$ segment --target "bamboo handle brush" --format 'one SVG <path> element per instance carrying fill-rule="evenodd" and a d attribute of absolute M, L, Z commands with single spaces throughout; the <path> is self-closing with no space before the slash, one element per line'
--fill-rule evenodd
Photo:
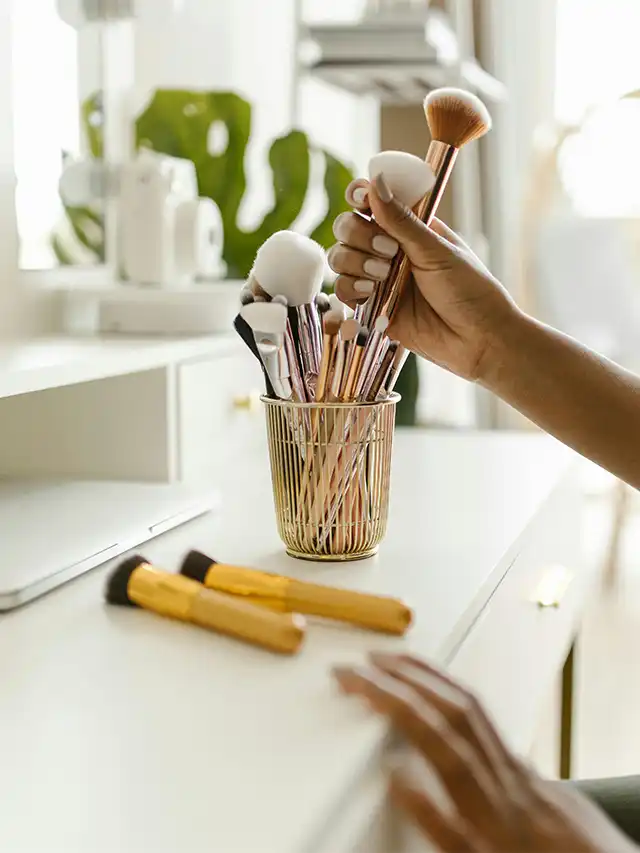
<path fill-rule="evenodd" d="M 284 654 L 293 654 L 298 651 L 305 634 L 305 623 L 303 617 L 290 613 L 275 613 L 236 597 L 206 588 L 195 580 L 183 575 L 177 575 L 159 570 L 147 562 L 144 557 L 137 555 L 124 560 L 114 571 L 108 581 L 105 596 L 109 603 L 144 608 L 165 616 L 200 626 Z"/>
<path fill-rule="evenodd" d="M 269 607 L 342 621 L 381 632 L 399 635 L 405 634 L 412 622 L 412 610 L 405 604 L 397 599 L 311 583 L 284 576 L 270 574 L 246 568 L 219 563 L 201 552 L 191 551 L 182 563 L 181 573 L 202 583 L 208 588 L 239 596 L 249 596 L 253 602 L 263 598 L 265 606 Z"/>

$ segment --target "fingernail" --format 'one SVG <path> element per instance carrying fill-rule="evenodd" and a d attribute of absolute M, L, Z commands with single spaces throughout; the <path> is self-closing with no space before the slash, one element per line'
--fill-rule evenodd
<path fill-rule="evenodd" d="M 374 288 L 374 283 L 373 281 L 361 279 L 354 282 L 354 290 L 359 293 L 367 295 L 372 295 Z"/>
<path fill-rule="evenodd" d="M 378 259 L 367 259 L 363 265 L 363 270 L 375 280 L 382 280 L 386 278 L 390 269 L 390 264 L 386 261 Z"/>
<path fill-rule="evenodd" d="M 393 258 L 397 253 L 399 249 L 399 245 L 397 241 L 386 235 L 375 235 L 372 240 L 372 246 L 375 251 L 386 257 Z"/>
<path fill-rule="evenodd" d="M 361 206 L 365 204 L 367 197 L 367 190 L 362 187 L 357 187 L 352 193 L 352 198 L 354 203 Z"/>
<path fill-rule="evenodd" d="M 390 203 L 393 199 L 393 194 L 382 173 L 380 173 L 375 177 L 373 182 L 380 200 L 384 203 Z"/>

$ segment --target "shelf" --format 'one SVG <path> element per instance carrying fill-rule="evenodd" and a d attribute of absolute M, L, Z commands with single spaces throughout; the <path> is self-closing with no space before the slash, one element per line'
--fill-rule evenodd
<path fill-rule="evenodd" d="M 398 61 L 376 62 L 357 61 L 353 62 L 321 62 L 309 69 L 308 73 L 332 85 L 356 95 L 371 95 L 386 103 L 396 104 L 409 103 L 421 103 L 427 93 L 435 88 L 463 83 L 485 97 L 495 101 L 506 99 L 506 89 L 502 83 L 484 70 L 474 61 L 463 62 L 460 70 L 436 64 Z"/>
<path fill-rule="evenodd" d="M 506 87 L 481 67 L 474 58 L 464 58 L 461 54 L 458 39 L 447 16 L 433 9 L 423 21 L 402 19 L 364 20 L 353 24 L 308 26 L 302 52 L 302 62 L 309 74 L 352 94 L 376 96 L 384 103 L 418 103 L 432 89 L 444 86 L 464 84 L 491 100 L 503 100 L 506 96 Z"/>
<path fill-rule="evenodd" d="M 160 368 L 187 360 L 225 353 L 232 349 L 237 340 L 235 334 L 187 338 L 160 338 L 98 337 L 76 338 L 65 336 L 32 339 L 0 344 L 0 398 Z"/>

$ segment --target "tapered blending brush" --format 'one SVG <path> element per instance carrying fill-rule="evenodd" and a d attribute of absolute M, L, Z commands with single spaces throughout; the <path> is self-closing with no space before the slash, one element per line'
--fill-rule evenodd
<path fill-rule="evenodd" d="M 105 593 L 106 600 L 112 604 L 139 607 L 185 622 L 189 622 L 204 628 L 234 637 L 265 648 L 285 654 L 295 654 L 305 637 L 305 620 L 296 614 L 275 612 L 252 604 L 239 598 L 208 589 L 192 578 L 161 571 L 147 562 L 144 557 L 137 555 L 124 560 L 114 571 L 108 581 Z"/>
<path fill-rule="evenodd" d="M 239 596 L 248 596 L 252 602 L 258 602 L 262 599 L 266 607 L 338 620 L 374 630 L 399 635 L 405 634 L 412 622 L 412 611 L 400 600 L 300 581 L 293 578 L 270 574 L 246 568 L 219 563 L 202 553 L 192 550 L 184 560 L 181 569 L 182 574 L 203 584 L 208 588 Z"/>
<path fill-rule="evenodd" d="M 460 149 L 470 142 L 479 139 L 491 129 L 491 116 L 482 101 L 470 92 L 453 88 L 441 88 L 431 92 L 425 99 L 424 108 L 432 138 L 426 157 L 426 162 L 436 178 L 430 191 L 414 208 L 415 215 L 428 226 L 432 220 L 445 190 Z M 410 263 L 401 251 L 395 258 L 389 275 L 381 291 L 381 299 L 377 302 L 375 316 L 383 314 L 391 318 L 403 289 L 411 275 Z M 383 168 L 381 173 L 386 177 Z"/>

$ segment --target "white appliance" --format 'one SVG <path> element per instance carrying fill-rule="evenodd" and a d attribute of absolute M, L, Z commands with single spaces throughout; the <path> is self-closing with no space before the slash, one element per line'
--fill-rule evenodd
<path fill-rule="evenodd" d="M 220 503 L 216 492 L 178 484 L 83 481 L 0 480 L 0 612 L 12 609 L 48 592 L 99 565 L 155 537 L 215 508 Z"/>
<path fill-rule="evenodd" d="M 219 210 L 211 199 L 198 197 L 197 180 L 194 164 L 190 161 L 166 156 L 142 149 L 135 158 L 120 168 L 118 199 L 119 256 L 126 279 L 133 284 L 159 286 L 163 288 L 180 288 L 188 286 L 199 278 L 220 278 L 225 273 L 222 261 L 223 227 Z"/>

